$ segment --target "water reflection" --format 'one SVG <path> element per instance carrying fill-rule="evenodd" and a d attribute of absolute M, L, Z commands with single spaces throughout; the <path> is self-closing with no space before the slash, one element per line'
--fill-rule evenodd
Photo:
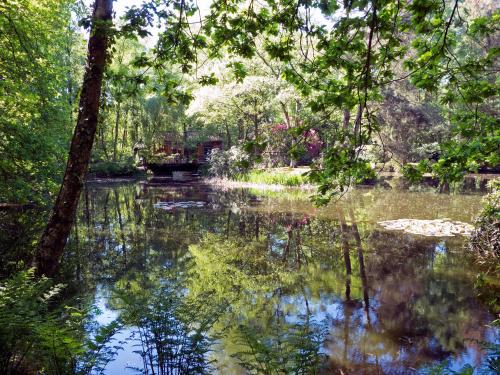
<path fill-rule="evenodd" d="M 484 357 L 478 342 L 498 340 L 498 333 L 485 326 L 492 318 L 476 299 L 472 286 L 473 270 L 460 251 L 461 239 L 435 239 L 384 231 L 374 224 L 374 220 L 407 217 L 427 218 L 433 214 L 428 205 L 432 203 L 435 215 L 461 220 L 476 211 L 479 197 L 445 196 L 442 202 L 432 194 L 401 193 L 389 195 L 362 192 L 341 203 L 318 211 L 302 200 L 280 201 L 274 198 L 258 198 L 243 191 L 215 192 L 202 186 L 197 188 L 165 188 L 142 185 L 127 185 L 119 187 L 87 186 L 65 260 L 65 274 L 78 280 L 79 294 L 93 295 L 98 285 L 108 291 L 107 309 L 114 311 L 126 325 L 134 345 L 119 353 L 118 362 L 134 362 L 128 369 L 112 367 L 109 373 L 139 372 L 150 374 L 224 373 L 233 374 L 406 373 L 449 358 L 455 367 L 464 363 L 479 364 Z M 205 205 L 170 204 L 184 201 L 204 201 Z M 413 207 L 397 199 L 415 200 Z M 168 210 L 162 210 L 160 202 L 168 202 Z"/>
<path fill-rule="evenodd" d="M 152 279 L 141 275 L 129 276 L 126 281 L 122 280 L 113 290 L 112 307 L 121 312 L 121 319 L 127 324 L 133 328 L 130 339 L 135 339 L 136 345 L 135 353 L 139 354 L 142 360 L 142 367 L 129 366 L 129 368 L 148 374 L 199 374 L 208 373 L 211 368 L 206 356 L 213 341 L 208 332 L 219 316 L 222 308 L 214 304 L 205 305 L 202 299 L 193 300 L 187 297 L 182 284 L 178 278 L 174 279 L 165 274 L 161 277 Z"/>

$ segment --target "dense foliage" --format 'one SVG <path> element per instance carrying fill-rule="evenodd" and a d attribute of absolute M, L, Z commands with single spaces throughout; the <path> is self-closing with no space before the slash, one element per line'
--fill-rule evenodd
<path fill-rule="evenodd" d="M 209 138 L 222 139 L 226 149 L 245 146 L 260 166 L 271 167 L 311 164 L 310 181 L 319 185 L 320 201 L 328 200 L 334 193 L 373 175 L 373 165 L 388 165 L 387 170 L 401 169 L 414 180 L 426 172 L 432 172 L 444 182 L 458 181 L 469 171 L 498 167 L 498 132 L 497 94 L 498 14 L 493 3 L 421 1 L 304 2 L 272 1 L 259 2 L 234 0 L 229 2 L 214 1 L 209 9 L 190 2 L 171 1 L 159 6 L 149 2 L 129 8 L 114 30 L 116 35 L 102 96 L 100 117 L 93 158 L 94 163 L 122 163 L 131 166 L 140 162 L 140 154 L 153 161 L 167 138 L 188 149 Z M 20 2 L 7 1 L 1 8 L 2 52 L 0 67 L 2 153 L 0 169 L 2 176 L 1 199 L 22 201 L 38 199 L 54 191 L 64 166 L 64 155 L 71 130 L 82 63 L 84 37 L 73 22 L 78 17 L 86 27 L 89 11 L 71 2 L 27 1 Z M 155 47 L 138 39 L 150 36 L 156 23 L 160 26 Z M 109 171 L 124 169 L 110 166 Z"/>
<path fill-rule="evenodd" d="M 23 201 L 47 199 L 57 188 L 66 157 L 69 138 L 74 125 L 72 115 L 83 63 L 81 57 L 81 38 L 76 31 L 70 11 L 76 11 L 72 1 L 44 0 L 40 1 L 23 0 L 21 1 L 7 1 L 0 3 L 0 201 Z"/>
<path fill-rule="evenodd" d="M 491 191 L 484 199 L 483 209 L 482 211 L 476 220 L 476 230 L 469 242 L 470 249 L 480 255 L 480 256 L 490 260 L 498 259 L 500 255 L 500 179 L 496 179 L 491 181 L 489 185 Z"/>
<path fill-rule="evenodd" d="M 233 178 L 247 171 L 250 165 L 250 156 L 241 147 L 233 146 L 227 150 L 219 150 L 217 149 L 213 150 L 209 156 L 208 161 L 209 165 L 208 174 L 213 177 L 220 177 Z"/>
<path fill-rule="evenodd" d="M 92 315 L 90 311 L 86 312 L 66 306 L 58 307 L 55 303 L 64 285 L 52 285 L 52 281 L 46 278 L 38 279 L 34 278 L 34 269 L 19 272 L 12 277 L 0 283 L 0 367 L 3 373 L 10 375 L 34 373 L 40 371 L 47 374 L 71 374 L 86 375 L 96 372 L 100 373 L 116 353 L 120 346 L 111 344 L 112 338 L 120 327 L 120 323 L 116 320 L 105 326 L 91 326 L 89 322 Z"/>
<path fill-rule="evenodd" d="M 55 238 L 56 252 L 42 251 L 54 274 L 58 269 L 90 161 L 90 172 L 103 177 L 133 174 L 139 164 L 207 160 L 208 175 L 252 182 L 295 186 L 310 183 L 317 185 L 316 203 L 324 203 L 356 184 L 376 177 L 378 171 L 401 171 L 413 182 L 429 172 L 443 184 L 460 181 L 469 172 L 498 170 L 500 137 L 498 86 L 500 13 L 494 1 L 388 0 L 211 0 L 209 8 L 194 0 L 145 0 L 114 19 L 102 22 L 79 0 L 5 0 L 0 3 L 0 203 L 50 203 L 62 179 L 65 165 L 76 165 L 67 156 L 77 114 L 86 113 L 85 88 L 91 78 L 80 84 L 85 65 L 85 41 L 102 32 L 96 48 L 102 59 L 94 111 L 81 120 L 83 130 L 91 117 L 94 125 L 90 132 L 74 132 L 72 145 L 85 138 L 88 149 L 76 173 L 70 174 L 67 198 L 58 199 L 63 215 L 52 215 L 56 224 L 46 229 L 44 238 Z M 254 220 L 256 237 L 232 242 L 220 234 L 199 233 L 187 214 L 182 220 L 203 241 L 189 247 L 190 274 L 178 285 L 159 271 L 157 279 L 142 281 L 152 287 L 147 294 L 123 276 L 146 249 L 136 235 L 132 246 L 126 243 L 123 217 L 135 218 L 132 237 L 151 224 L 143 219 L 136 199 L 121 206 L 118 195 L 107 194 L 105 206 L 114 198 L 118 222 L 110 225 L 107 210 L 100 226 L 91 222 L 88 194 L 81 203 L 87 211 L 84 243 L 104 232 L 113 239 L 90 245 L 103 249 L 103 270 L 110 271 L 116 260 L 124 263 L 122 274 L 107 277 L 124 282 L 115 289 L 117 305 L 126 324 L 136 327 L 143 340 L 142 355 L 152 373 L 174 368 L 176 373 L 210 372 L 208 330 L 224 331 L 214 323 L 223 306 L 230 306 L 227 318 L 249 324 L 233 326 L 228 335 L 231 355 L 250 373 L 318 371 L 324 366 L 321 344 L 326 335 L 322 322 L 309 320 L 309 306 L 294 322 L 286 321 L 282 305 L 287 288 L 296 287 L 316 257 L 328 257 L 328 268 L 344 256 L 346 278 L 332 277 L 329 287 L 346 289 L 346 314 L 351 300 L 351 266 L 349 243 L 355 242 L 360 254 L 352 263 L 359 272 L 357 298 L 364 301 L 369 320 L 367 291 L 360 236 L 354 220 L 349 230 L 356 238 L 348 240 L 345 218 L 341 215 L 338 226 L 328 228 L 330 241 L 303 247 L 304 228 L 319 230 L 306 217 L 285 222 L 274 248 L 259 237 L 258 217 Z M 5 258 L 0 287 L 0 367 L 11 374 L 38 371 L 55 374 L 100 372 L 121 346 L 109 344 L 123 322 L 115 321 L 103 328 L 91 324 L 92 310 L 65 308 L 61 288 L 45 278 L 36 278 L 32 270 L 3 275 L 19 267 L 17 262 L 31 257 L 31 249 Z M 471 244 L 483 258 L 498 260 L 498 189 L 491 194 Z M 441 312 L 431 300 L 416 300 L 416 308 L 428 309 L 426 317 L 438 323 Z M 75 280 L 80 280 L 81 272 L 93 273 L 83 263 L 83 254 L 72 254 L 77 260 Z M 174 240 L 188 246 L 187 234 L 179 229 Z M 488 273 L 478 276 L 477 286 L 488 285 Z M 223 145 L 207 155 L 207 141 Z M 296 166 L 308 166 L 304 175 L 294 172 Z M 212 299 L 214 311 L 200 303 Z M 245 221 L 238 222 L 240 234 L 245 234 Z M 438 337 L 447 337 L 435 323 Z M 87 67 L 93 62 L 89 47 Z M 261 312 L 269 322 L 255 318 Z M 334 246 L 338 256 L 330 256 Z M 439 268 L 439 256 L 433 265 Z"/>

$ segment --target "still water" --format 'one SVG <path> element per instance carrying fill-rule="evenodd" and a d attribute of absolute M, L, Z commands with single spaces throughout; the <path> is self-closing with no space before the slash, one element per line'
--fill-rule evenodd
<path fill-rule="evenodd" d="M 468 364 L 476 367 L 485 363 L 484 343 L 499 343 L 499 332 L 488 325 L 494 318 L 477 298 L 473 285 L 477 273 L 463 250 L 463 239 L 457 237 L 437 238 L 385 231 L 376 221 L 403 218 L 431 219 L 444 218 L 470 222 L 480 209 L 480 196 L 368 190 L 355 191 L 325 208 L 315 208 L 300 193 L 260 193 L 241 190 L 220 191 L 205 187 L 164 187 L 138 183 L 117 186 L 89 185 L 82 197 L 78 223 L 72 233 L 65 259 L 65 273 L 80 281 L 75 290 L 82 300 L 97 307 L 96 321 L 103 325 L 119 318 L 125 326 L 114 336 L 114 344 L 121 347 L 104 374 L 190 374 L 201 373 L 234 374 L 400 374 L 423 373 L 433 366 L 448 361 L 449 368 L 457 370 Z"/>

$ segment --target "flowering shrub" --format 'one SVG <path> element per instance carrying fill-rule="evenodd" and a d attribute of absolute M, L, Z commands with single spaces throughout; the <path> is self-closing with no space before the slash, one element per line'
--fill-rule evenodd
<path fill-rule="evenodd" d="M 289 165 L 289 158 L 288 151 L 290 148 L 292 143 L 292 139 L 289 133 L 289 126 L 285 123 L 280 123 L 276 124 L 270 124 L 264 129 L 263 136 L 267 142 L 267 146 L 263 155 L 263 164 L 267 167 L 274 167 Z"/>
<path fill-rule="evenodd" d="M 264 137 L 266 138 L 267 146 L 264 156 L 264 164 L 268 167 L 293 166 L 298 162 L 305 164 L 309 164 L 313 159 L 318 157 L 324 145 L 317 130 L 313 129 L 305 130 L 299 126 L 295 127 L 291 127 L 285 123 L 280 123 L 269 126 L 264 133 Z"/>
<path fill-rule="evenodd" d="M 306 145 L 306 147 L 309 157 L 313 158 L 318 156 L 323 146 L 323 143 L 320 138 L 316 130 L 315 129 L 311 129 L 305 132 L 304 133 L 304 137 Z"/>
<path fill-rule="evenodd" d="M 277 124 L 272 127 L 271 130 L 273 133 L 277 133 L 288 130 L 289 129 L 288 125 L 284 123 L 279 123 L 281 124 Z"/>
<path fill-rule="evenodd" d="M 208 174 L 213 177 L 223 177 L 230 178 L 248 171 L 250 164 L 250 157 L 247 152 L 238 146 L 233 146 L 227 150 L 213 149 L 207 159 L 209 167 L 208 168 Z"/>

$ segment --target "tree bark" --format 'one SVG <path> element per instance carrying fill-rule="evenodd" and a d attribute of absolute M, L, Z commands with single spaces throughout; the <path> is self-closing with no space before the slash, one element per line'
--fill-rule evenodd
<path fill-rule="evenodd" d="M 81 92 L 77 122 L 71 144 L 64 178 L 49 221 L 40 239 L 35 255 L 35 264 L 38 275 L 53 276 L 58 268 L 69 233 L 73 224 L 76 210 L 90 159 L 97 126 L 103 75 L 108 56 L 109 32 L 112 20 L 112 0 L 95 0 L 93 14 L 93 22 L 88 45 L 87 63 Z"/>
<path fill-rule="evenodd" d="M 343 120 L 343 125 L 342 130 L 346 133 L 347 133 L 349 129 L 350 115 L 350 110 L 348 109 L 344 109 Z"/>
<path fill-rule="evenodd" d="M 232 144 L 232 140 L 230 130 L 229 125 L 227 121 L 225 121 L 226 139 L 226 145 L 225 149 L 227 149 L 231 148 Z"/>
<path fill-rule="evenodd" d="M 122 152 L 124 151 L 127 145 L 128 135 L 128 113 L 129 109 L 127 105 L 124 115 L 123 128 L 122 139 L 121 148 Z"/>
<path fill-rule="evenodd" d="M 121 110 L 121 102 L 117 102 L 116 112 L 116 116 L 114 133 L 113 152 L 113 161 L 117 161 L 117 150 L 119 134 L 119 129 Z"/>
<path fill-rule="evenodd" d="M 243 127 L 243 123 L 242 119 L 239 119 L 238 122 L 238 141 L 244 140 L 246 138 L 245 133 Z"/>

